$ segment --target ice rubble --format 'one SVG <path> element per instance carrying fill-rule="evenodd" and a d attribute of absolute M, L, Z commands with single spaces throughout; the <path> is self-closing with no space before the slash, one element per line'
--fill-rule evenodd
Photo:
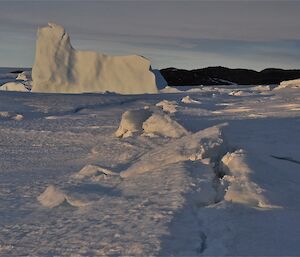
<path fill-rule="evenodd" d="M 141 56 L 136 55 L 124 56 L 110 56 L 90 51 L 76 51 L 72 46 L 70 42 L 70 38 L 62 26 L 51 23 L 47 26 L 39 29 L 37 35 L 36 51 L 35 60 L 32 72 L 33 83 L 32 92 L 72 93 L 93 92 L 113 92 L 125 94 L 157 93 L 157 86 L 162 87 L 156 84 L 156 77 L 151 68 L 149 60 Z M 166 86 L 166 82 L 160 76 L 157 80 Z"/>
<path fill-rule="evenodd" d="M 155 149 L 144 155 L 136 162 L 127 169 L 121 172 L 120 176 L 124 178 L 154 170 L 158 169 L 158 170 L 167 165 L 184 161 L 191 160 L 193 161 L 198 160 L 206 159 L 208 158 L 214 161 L 227 152 L 227 145 L 222 134 L 222 127 L 226 124 L 221 124 L 198 132 L 190 135 L 187 135 L 168 144 L 162 147 Z"/>
<path fill-rule="evenodd" d="M 17 81 L 11 81 L 6 83 L 1 86 L 0 85 L 0 90 L 5 91 L 12 91 L 27 92 L 31 90 L 32 85 L 31 72 L 29 71 L 25 71 L 20 73 L 19 73 L 17 77 L 14 79 Z"/>
<path fill-rule="evenodd" d="M 130 110 L 123 113 L 120 124 L 115 134 L 118 137 L 124 138 L 133 136 L 133 134 L 137 132 L 142 133 L 143 131 L 145 136 L 151 136 L 155 135 L 173 138 L 178 138 L 188 134 L 188 131 L 173 119 L 167 115 L 156 112 L 154 113 L 148 109 L 138 109 L 134 110 Z"/>
<path fill-rule="evenodd" d="M 221 161 L 221 165 L 226 174 L 223 178 L 223 182 L 229 185 L 226 191 L 224 198 L 227 201 L 244 204 L 255 207 L 265 208 L 269 208 L 276 207 L 270 205 L 264 195 L 265 190 L 253 181 L 250 177 L 254 172 L 249 166 L 248 155 L 244 150 L 240 149 L 232 153 L 228 153 L 223 157 Z"/>
<path fill-rule="evenodd" d="M 294 80 L 282 81 L 279 86 L 275 87 L 274 90 L 277 90 L 285 88 L 300 88 L 300 79 L 296 79 Z"/>

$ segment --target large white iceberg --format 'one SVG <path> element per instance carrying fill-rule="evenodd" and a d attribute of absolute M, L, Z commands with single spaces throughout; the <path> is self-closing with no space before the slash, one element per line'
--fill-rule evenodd
<path fill-rule="evenodd" d="M 33 83 L 32 92 L 67 93 L 100 92 L 114 92 L 124 94 L 132 94 L 157 93 L 157 88 L 162 86 L 157 83 L 165 83 L 161 78 L 158 80 L 151 68 L 149 60 L 141 56 L 136 55 L 122 56 L 110 56 L 90 51 L 76 51 L 72 46 L 70 42 L 70 38 L 63 27 L 49 22 L 48 26 L 39 29 L 37 34 L 36 51 L 35 60 L 32 72 Z"/>

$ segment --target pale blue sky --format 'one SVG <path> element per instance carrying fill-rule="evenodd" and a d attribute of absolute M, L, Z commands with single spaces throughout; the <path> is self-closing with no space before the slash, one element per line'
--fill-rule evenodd
<path fill-rule="evenodd" d="M 109 54 L 122 55 L 136 53 L 150 58 L 154 67 L 162 68 L 171 66 L 181 68 L 195 68 L 220 65 L 225 66 L 251 68 L 259 70 L 268 67 L 291 68 L 300 68 L 300 1 L 228 1 L 224 0 L 216 1 L 132 1 L 109 1 L 69 0 L 59 1 L 39 0 L 31 1 L 27 0 L 9 1 L 0 0 L 0 66 L 32 66 L 34 58 L 34 49 L 36 29 L 40 26 L 46 25 L 48 21 L 55 22 L 64 26 L 70 34 L 72 43 L 76 49 L 93 50 Z"/>

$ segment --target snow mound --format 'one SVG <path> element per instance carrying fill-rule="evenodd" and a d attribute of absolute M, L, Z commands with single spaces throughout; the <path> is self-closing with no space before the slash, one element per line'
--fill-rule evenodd
<path fill-rule="evenodd" d="M 92 180 L 97 180 L 103 176 L 108 175 L 119 175 L 108 169 L 95 165 L 87 164 L 89 165 L 84 166 L 79 172 L 73 175 L 73 178 L 78 179 L 83 179 L 87 177 L 94 179 Z"/>
<path fill-rule="evenodd" d="M 226 174 L 223 178 L 223 181 L 228 183 L 228 187 L 224 197 L 224 200 L 247 205 L 254 207 L 266 208 L 270 208 L 271 206 L 263 195 L 264 189 L 250 179 L 251 174 L 256 173 L 249 166 L 247 158 L 247 153 L 242 150 L 238 150 L 232 153 L 228 153 L 222 158 L 221 163 Z"/>
<path fill-rule="evenodd" d="M 161 136 L 169 137 L 174 138 L 178 138 L 186 135 L 189 134 L 185 128 L 175 121 L 170 118 L 169 116 L 156 113 L 155 113 L 143 123 L 142 127 L 145 133 L 148 134 L 153 134 Z"/>
<path fill-rule="evenodd" d="M 0 87 L 0 90 L 3 91 L 13 91 L 24 92 L 28 92 L 29 90 L 23 83 L 17 82 L 9 82 L 7 83 L 6 83 Z"/>
<path fill-rule="evenodd" d="M 16 80 L 31 81 L 32 79 L 31 75 L 31 71 L 24 71 L 20 73 L 19 73 L 17 77 L 16 76 Z"/>
<path fill-rule="evenodd" d="M 141 132 L 142 130 L 143 122 L 147 120 L 151 115 L 151 111 L 147 109 L 138 109 L 136 110 L 130 110 L 123 113 L 119 127 L 115 134 L 118 137 L 123 137 L 123 138 L 132 136 L 134 132 Z"/>
<path fill-rule="evenodd" d="M 164 100 L 156 104 L 157 107 L 161 107 L 162 108 L 164 112 L 173 113 L 175 113 L 177 110 L 178 106 L 176 101 L 172 101 Z"/>
<path fill-rule="evenodd" d="M 46 189 L 37 199 L 43 206 L 49 208 L 53 208 L 65 203 L 65 202 L 74 207 L 82 207 L 88 205 L 88 204 L 83 202 L 79 200 L 74 199 L 68 196 L 63 192 L 54 186 L 50 184 Z"/>
<path fill-rule="evenodd" d="M 54 186 L 52 185 L 51 185 L 46 188 L 46 190 L 38 197 L 38 201 L 44 206 L 49 208 L 53 208 L 62 204 L 66 199 L 66 195 L 61 191 Z"/>
<path fill-rule="evenodd" d="M 70 38 L 62 26 L 51 23 L 47 26 L 39 29 L 37 35 L 35 60 L 32 71 L 33 85 L 32 92 L 65 93 L 102 92 L 112 92 L 124 94 L 132 94 L 157 93 L 156 77 L 151 68 L 149 60 L 141 56 L 136 55 L 124 56 L 110 56 L 90 51 L 76 51 L 72 46 L 70 42 Z"/>
<path fill-rule="evenodd" d="M 186 104 L 201 104 L 201 102 L 196 100 L 193 100 L 190 96 L 186 96 L 182 98 L 181 102 L 185 103 Z"/>
<path fill-rule="evenodd" d="M 222 127 L 227 124 L 222 124 L 217 126 L 211 127 L 193 134 L 187 135 L 168 144 L 157 149 L 151 151 L 144 155 L 136 162 L 127 169 L 121 172 L 120 176 L 124 178 L 140 174 L 151 171 L 159 171 L 161 168 L 171 164 L 190 160 L 191 161 L 209 159 L 212 163 L 222 156 L 227 152 L 227 145 L 222 132 Z"/>
<path fill-rule="evenodd" d="M 13 120 L 20 121 L 24 119 L 24 116 L 20 114 L 17 114 L 12 117 Z"/>
<path fill-rule="evenodd" d="M 290 80 L 281 82 L 279 85 L 280 86 L 275 87 L 274 90 L 277 90 L 287 88 L 300 88 L 300 79 L 296 79 L 294 80 Z"/>

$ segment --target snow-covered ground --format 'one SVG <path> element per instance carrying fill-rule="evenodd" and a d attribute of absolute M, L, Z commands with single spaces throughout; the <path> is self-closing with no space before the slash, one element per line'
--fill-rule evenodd
<path fill-rule="evenodd" d="M 94 255 L 115 256 L 123 255 L 148 256 L 244 255 L 253 256 L 297 256 L 300 252 L 300 94 L 300 90 L 296 88 L 272 90 L 268 87 L 240 87 L 234 85 L 223 87 L 214 87 L 167 89 L 162 94 L 126 96 L 107 94 L 64 95 L 5 92 L 0 92 L 0 256 L 89 256 Z"/>

